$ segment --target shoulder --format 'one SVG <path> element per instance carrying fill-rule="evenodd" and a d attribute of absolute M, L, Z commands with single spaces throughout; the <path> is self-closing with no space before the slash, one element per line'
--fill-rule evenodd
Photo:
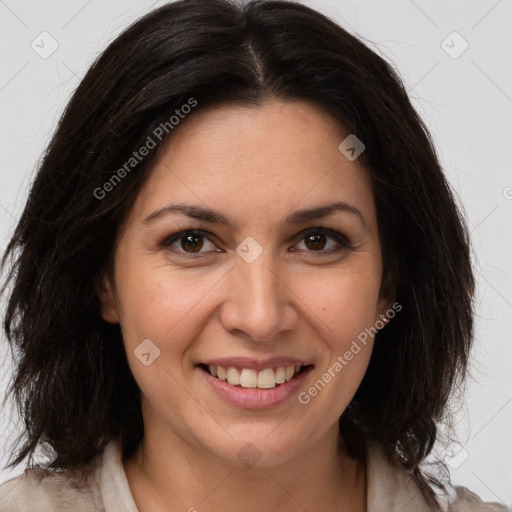
<path fill-rule="evenodd" d="M 97 512 L 102 510 L 101 498 L 94 471 L 91 467 L 82 472 L 66 473 L 47 470 L 39 467 L 25 469 L 24 473 L 0 485 L 0 512 L 61 512 L 65 510 L 72 510 L 76 512 Z"/>
<path fill-rule="evenodd" d="M 505 505 L 497 502 L 484 502 L 479 496 L 463 486 L 457 486 L 453 488 L 454 498 L 450 502 L 447 509 L 450 512 L 510 512 L 511 509 Z"/>
<path fill-rule="evenodd" d="M 383 510 L 390 512 L 429 512 L 429 508 L 422 494 L 414 481 L 412 475 L 400 466 L 390 461 L 379 443 L 372 441 L 367 441 L 367 458 L 368 512 Z M 502 504 L 494 502 L 484 502 L 479 496 L 462 486 L 451 486 L 443 493 L 432 485 L 432 490 L 436 496 L 443 512 L 511 512 L 510 508 Z"/>

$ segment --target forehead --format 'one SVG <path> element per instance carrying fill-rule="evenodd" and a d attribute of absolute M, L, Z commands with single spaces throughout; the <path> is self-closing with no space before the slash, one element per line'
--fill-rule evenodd
<path fill-rule="evenodd" d="M 375 213 L 370 178 L 357 159 L 350 162 L 337 147 L 348 135 L 337 121 L 313 105 L 302 101 L 288 102 L 273 100 L 256 106 L 228 105 L 195 113 L 166 141 L 153 165 L 153 170 L 140 191 L 132 212 L 137 217 L 146 216 L 156 209 L 178 199 L 183 201 L 218 207 L 223 210 L 237 210 L 240 215 L 250 213 L 273 217 L 277 205 L 284 207 L 283 212 L 298 207 L 328 202 L 345 201 L 357 205 L 369 222 Z"/>

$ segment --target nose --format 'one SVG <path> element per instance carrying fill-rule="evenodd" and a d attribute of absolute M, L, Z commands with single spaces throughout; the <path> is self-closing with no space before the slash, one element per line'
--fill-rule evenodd
<path fill-rule="evenodd" d="M 248 263 L 238 256 L 233 267 L 229 272 L 227 277 L 228 297 L 221 309 L 220 318 L 224 329 L 231 334 L 244 337 L 253 341 L 264 342 L 274 342 L 297 327 L 298 321 L 297 303 L 299 299 L 293 294 L 291 283 L 286 281 L 286 274 L 265 250 L 255 261 Z"/>

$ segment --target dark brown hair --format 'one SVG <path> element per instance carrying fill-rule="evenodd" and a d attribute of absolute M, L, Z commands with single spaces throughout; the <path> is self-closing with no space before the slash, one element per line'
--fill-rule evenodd
<path fill-rule="evenodd" d="M 227 0 L 180 0 L 153 11 L 122 32 L 96 60 L 69 101 L 38 170 L 21 218 L 2 258 L 3 270 L 10 263 L 2 293 L 11 285 L 3 327 L 18 362 L 10 390 L 24 421 L 23 442 L 9 468 L 20 463 L 45 441 L 58 453 L 50 468 L 73 469 L 87 463 L 114 437 L 121 436 L 125 455 L 134 453 L 143 435 L 139 390 L 128 366 L 119 327 L 102 320 L 98 295 L 100 277 L 111 267 L 116 234 L 144 181 L 148 178 L 156 150 L 136 166 L 100 200 L 95 193 L 175 111 L 192 98 L 198 103 L 190 114 L 226 103 L 254 106 L 270 98 L 307 100 L 330 114 L 349 133 L 355 134 L 367 147 L 359 158 L 372 180 L 383 252 L 383 291 L 404 309 L 378 333 L 368 370 L 354 398 L 340 420 L 342 432 L 352 430 L 378 441 L 393 460 L 410 470 L 430 503 L 435 503 L 419 465 L 430 452 L 452 388 L 463 381 L 473 334 L 473 278 L 467 227 L 441 169 L 429 133 L 408 99 L 404 86 L 392 67 L 360 40 L 323 15 L 297 2 L 256 0 L 240 4 Z"/>

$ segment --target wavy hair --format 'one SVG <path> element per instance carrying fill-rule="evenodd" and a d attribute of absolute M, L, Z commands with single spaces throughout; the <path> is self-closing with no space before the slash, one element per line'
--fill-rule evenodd
<path fill-rule="evenodd" d="M 128 366 L 119 325 L 108 324 L 100 315 L 99 284 L 103 272 L 111 270 L 117 233 L 150 170 L 157 151 L 173 131 L 157 142 L 157 148 L 101 199 L 96 192 L 168 118 L 193 97 L 198 103 L 190 114 L 225 104 L 258 105 L 270 98 L 307 101 L 336 119 L 347 132 L 356 135 L 367 147 L 359 159 L 371 178 L 383 251 L 382 292 L 395 299 L 404 309 L 377 334 L 368 370 L 350 405 L 340 419 L 340 432 L 355 432 L 378 441 L 390 458 L 411 472 L 431 506 L 436 507 L 435 498 L 419 465 L 431 451 L 452 390 L 463 382 L 473 335 L 473 304 L 474 282 L 467 225 L 440 166 L 429 131 L 411 104 L 398 72 L 369 46 L 324 15 L 295 1 L 257 0 L 240 3 L 229 0 L 179 0 L 148 13 L 120 34 L 93 63 L 68 103 L 42 159 L 20 219 L 0 262 L 7 273 L 2 294 L 10 287 L 3 327 L 17 363 L 9 390 L 25 424 L 8 468 L 32 458 L 37 447 L 45 442 L 58 454 L 49 467 L 72 470 L 88 463 L 112 438 L 121 437 L 125 455 L 133 454 L 144 435 L 139 390 Z"/>

